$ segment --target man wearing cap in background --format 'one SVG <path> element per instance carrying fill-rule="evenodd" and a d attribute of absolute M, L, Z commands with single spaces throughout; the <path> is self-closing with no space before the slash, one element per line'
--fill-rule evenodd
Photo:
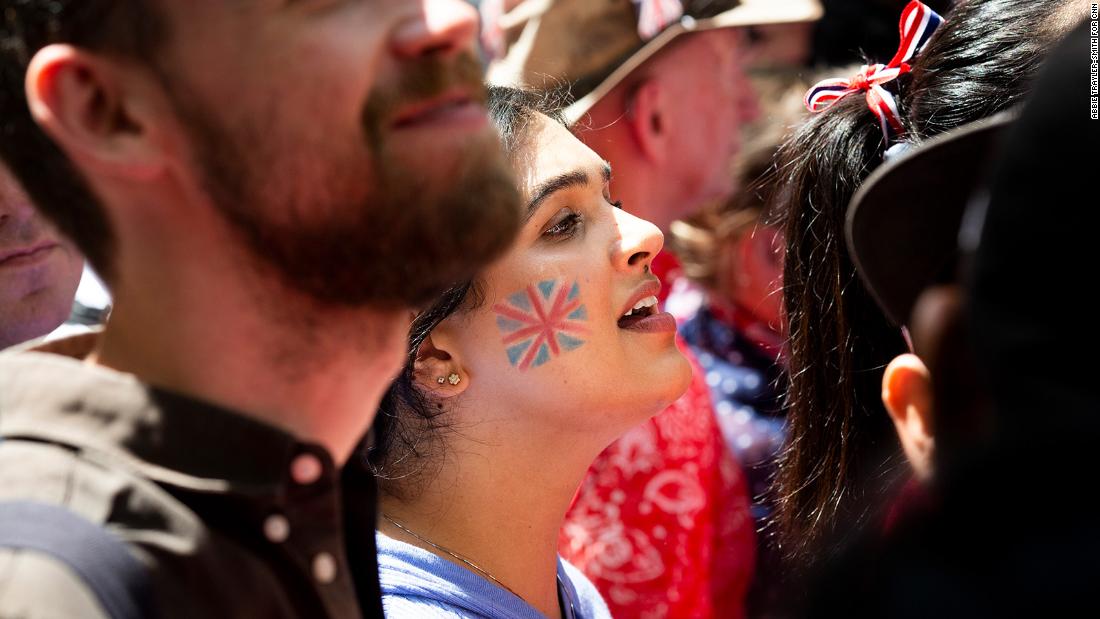
<path fill-rule="evenodd" d="M 816 20 L 822 12 L 817 1 L 749 0 L 662 0 L 594 2 L 579 0 L 505 2 L 511 9 L 496 17 L 486 17 L 487 47 L 502 50 L 502 56 L 490 66 L 489 81 L 496 83 L 519 84 L 538 89 L 566 88 L 575 100 L 565 112 L 577 135 L 615 167 L 614 190 L 628 211 L 652 222 L 666 232 L 672 221 L 694 212 L 707 203 L 727 197 L 733 191 L 731 167 L 738 150 L 740 124 L 752 120 L 757 113 L 755 95 L 745 78 L 750 52 L 744 27 L 802 23 Z M 483 16 L 494 3 L 483 5 Z"/>
<path fill-rule="evenodd" d="M 810 22 L 821 15 L 817 1 L 610 0 L 492 0 L 482 3 L 485 48 L 498 56 L 489 72 L 490 81 L 545 90 L 566 88 L 575 100 L 565 114 L 579 138 L 610 162 L 616 174 L 611 189 L 627 211 L 653 222 L 667 233 L 672 222 L 732 193 L 740 125 L 756 115 L 754 95 L 745 75 L 748 53 L 743 26 Z M 614 615 L 628 617 L 740 617 L 753 571 L 755 540 L 744 478 L 724 445 L 702 375 L 696 366 L 696 382 L 684 397 L 661 414 L 616 442 L 597 460 L 579 492 L 564 527 L 561 552 L 599 587 Z M 654 272 L 663 279 L 662 300 L 672 286 L 677 266 L 672 254 L 662 253 L 654 262 Z"/>

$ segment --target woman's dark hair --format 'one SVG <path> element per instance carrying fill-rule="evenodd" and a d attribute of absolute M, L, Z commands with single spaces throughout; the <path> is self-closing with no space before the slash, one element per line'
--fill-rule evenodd
<path fill-rule="evenodd" d="M 481 306 L 482 298 L 476 281 L 465 281 L 451 287 L 415 316 L 409 331 L 405 365 L 382 399 L 372 430 L 372 442 L 367 452 L 368 462 L 384 491 L 394 495 L 404 488 L 398 481 L 421 474 L 424 456 L 431 454 L 439 446 L 435 440 L 445 427 L 439 416 L 446 412 L 441 403 L 434 402 L 419 389 L 414 379 L 414 366 L 420 346 L 438 325 L 456 312 L 468 311 Z M 505 154 L 515 162 L 527 143 L 531 123 L 541 114 L 566 126 L 560 95 L 491 85 L 488 89 L 488 115 L 497 130 Z"/>
<path fill-rule="evenodd" d="M 775 524 L 779 542 L 795 567 L 805 567 L 825 557 L 864 524 L 901 477 L 903 460 L 892 423 L 880 402 L 882 370 L 892 358 L 909 350 L 898 326 L 888 320 L 860 281 L 846 248 L 843 231 L 846 208 L 858 186 L 883 159 L 886 146 L 879 125 L 860 92 L 844 98 L 799 128 L 780 150 L 770 181 L 776 213 L 788 239 L 784 273 L 784 299 L 790 336 L 789 441 L 781 460 L 776 489 L 779 502 Z M 918 141 L 1020 104 L 1047 50 L 1079 19 L 1086 5 L 1079 0 L 966 0 L 960 1 L 912 64 L 912 72 L 894 83 L 907 141 Z"/>

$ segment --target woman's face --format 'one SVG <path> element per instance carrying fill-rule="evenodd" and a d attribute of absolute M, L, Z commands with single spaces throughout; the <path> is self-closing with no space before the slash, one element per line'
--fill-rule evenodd
<path fill-rule="evenodd" d="M 496 403 L 554 429 L 616 428 L 616 433 L 658 411 L 684 392 L 690 380 L 690 367 L 676 347 L 674 318 L 655 307 L 660 282 L 650 271 L 649 264 L 663 246 L 663 236 L 655 226 L 616 207 L 610 196 L 610 171 L 606 163 L 559 124 L 540 114 L 533 122 L 517 159 L 516 170 L 529 217 L 510 251 L 486 270 L 479 282 L 485 301 L 471 311 L 456 313 L 432 333 L 436 347 L 449 350 L 468 383 L 462 397 L 472 406 Z"/>

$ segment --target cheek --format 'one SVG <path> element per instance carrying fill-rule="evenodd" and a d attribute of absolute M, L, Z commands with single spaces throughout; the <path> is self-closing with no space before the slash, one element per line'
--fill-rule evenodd
<path fill-rule="evenodd" d="M 563 356 L 585 346 L 592 332 L 589 322 L 589 311 L 581 293 L 581 282 L 572 277 L 561 276 L 555 278 L 539 280 L 511 292 L 491 306 L 498 347 L 510 366 L 521 372 L 527 372 L 554 362 Z"/>
<path fill-rule="evenodd" d="M 735 152 L 738 141 L 739 124 L 737 120 L 738 113 L 735 108 L 735 103 L 727 101 L 713 92 L 711 97 L 705 97 L 695 112 L 703 122 L 697 122 L 690 141 L 696 165 L 719 171 L 725 175 L 729 174 L 729 160 Z"/>
<path fill-rule="evenodd" d="M 74 249 L 69 247 L 65 256 L 65 277 L 67 284 L 67 289 L 72 291 L 74 297 L 82 277 L 84 268 L 84 259 L 82 255 Z"/>

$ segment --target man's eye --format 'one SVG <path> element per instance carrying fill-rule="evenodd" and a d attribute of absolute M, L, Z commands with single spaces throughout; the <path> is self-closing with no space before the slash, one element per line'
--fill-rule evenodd
<path fill-rule="evenodd" d="M 583 219 L 581 215 L 568 209 L 563 209 L 550 226 L 543 232 L 542 236 L 556 240 L 566 239 L 576 234 L 582 223 Z"/>

